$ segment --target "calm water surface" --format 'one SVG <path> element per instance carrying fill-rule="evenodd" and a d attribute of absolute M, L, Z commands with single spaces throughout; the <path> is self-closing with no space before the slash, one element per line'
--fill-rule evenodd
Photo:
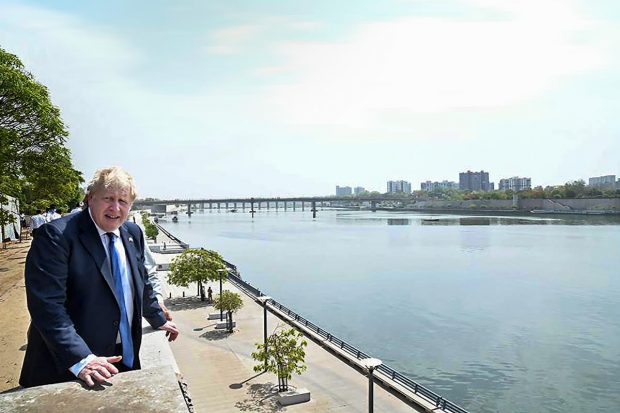
<path fill-rule="evenodd" d="M 598 217 L 491 217 L 355 211 L 319 211 L 315 221 L 309 212 L 261 212 L 252 220 L 248 213 L 207 213 L 179 217 L 179 223 L 164 223 L 165 227 L 192 246 L 214 249 L 240 268 L 243 278 L 312 321 L 473 412 L 599 412 L 620 410 L 620 218 Z"/>

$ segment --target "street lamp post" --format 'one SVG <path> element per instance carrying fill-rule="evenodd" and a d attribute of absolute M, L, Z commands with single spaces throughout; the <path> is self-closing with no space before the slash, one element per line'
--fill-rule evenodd
<path fill-rule="evenodd" d="M 220 296 L 220 302 L 221 304 L 222 296 L 222 273 L 229 271 L 226 269 L 218 269 L 217 271 L 219 274 L 219 278 Z M 223 308 L 220 308 L 220 321 L 223 321 Z"/>
<path fill-rule="evenodd" d="M 263 326 L 264 324 L 264 350 L 266 354 L 267 352 L 267 302 L 272 298 L 268 296 L 259 296 L 261 297 L 257 297 L 257 300 L 261 302 L 263 306 L 264 321 Z M 267 370 L 268 359 L 266 357 L 265 362 L 265 373 Z"/>
<path fill-rule="evenodd" d="M 373 413 L 374 406 L 373 383 L 373 370 L 382 364 L 381 360 L 374 358 L 366 358 L 361 360 L 362 365 L 368 369 L 369 384 L 368 403 L 368 412 Z"/>

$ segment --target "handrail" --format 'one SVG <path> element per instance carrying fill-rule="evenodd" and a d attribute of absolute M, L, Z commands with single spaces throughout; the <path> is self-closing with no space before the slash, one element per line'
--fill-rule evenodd
<path fill-rule="evenodd" d="M 423 398 L 432 403 L 438 408 L 446 412 L 453 413 L 468 413 L 468 411 L 454 403 L 448 400 L 385 364 L 382 364 L 376 368 L 381 373 L 418 396 Z M 300 324 L 312 331 L 358 360 L 371 357 L 354 346 L 340 339 L 271 298 L 268 303 Z M 255 298 L 265 295 L 257 288 L 253 286 L 236 275 L 236 267 L 234 272 L 229 272 L 228 279 L 239 288 Z"/>
<path fill-rule="evenodd" d="M 182 241 L 168 231 L 164 228 L 158 223 L 154 223 L 157 228 L 172 240 L 179 244 L 180 247 L 181 245 L 181 248 L 185 249 L 189 248 L 189 244 L 187 244 Z"/>

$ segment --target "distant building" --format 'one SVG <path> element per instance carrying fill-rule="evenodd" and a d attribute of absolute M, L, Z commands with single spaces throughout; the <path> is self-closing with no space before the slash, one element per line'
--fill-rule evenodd
<path fill-rule="evenodd" d="M 490 191 L 494 190 L 494 183 L 489 183 L 489 173 L 484 171 L 476 172 L 469 171 L 460 173 L 459 174 L 459 189 L 463 190 L 476 191 Z"/>
<path fill-rule="evenodd" d="M 459 184 L 453 181 L 444 180 L 440 182 L 436 181 L 435 182 L 427 181 L 421 183 L 421 190 L 430 192 L 441 189 L 441 190 L 452 189 L 459 189 Z"/>
<path fill-rule="evenodd" d="M 354 188 L 354 193 L 355 195 L 359 195 L 363 193 L 367 192 L 365 188 L 359 186 Z"/>
<path fill-rule="evenodd" d="M 345 196 L 352 195 L 352 188 L 349 186 L 339 187 L 341 186 L 336 186 L 336 196 Z"/>
<path fill-rule="evenodd" d="M 501 179 L 499 183 L 499 189 L 504 191 L 509 190 L 516 192 L 526 190 L 531 190 L 531 178 L 512 177 L 510 178 Z"/>
<path fill-rule="evenodd" d="M 401 180 L 397 181 L 388 181 L 387 184 L 387 192 L 390 193 L 411 193 L 411 183 L 407 181 Z"/>
<path fill-rule="evenodd" d="M 588 185 L 592 187 L 612 189 L 616 186 L 616 175 L 607 175 L 605 176 L 593 177 L 589 178 Z"/>

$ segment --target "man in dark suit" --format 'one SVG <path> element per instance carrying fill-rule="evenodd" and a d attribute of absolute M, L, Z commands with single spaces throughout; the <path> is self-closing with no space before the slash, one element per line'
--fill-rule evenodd
<path fill-rule="evenodd" d="M 26 262 L 25 278 L 28 309 L 32 319 L 28 335 L 28 344 L 20 378 L 20 385 L 27 387 L 73 380 L 77 377 L 90 386 L 108 379 L 118 372 L 140 368 L 139 353 L 142 332 L 141 320 L 144 316 L 154 329 L 165 330 L 170 342 L 176 339 L 179 331 L 174 323 L 166 320 L 154 294 L 144 266 L 144 245 L 141 230 L 136 224 L 125 221 L 136 196 L 133 180 L 127 172 L 117 166 L 98 170 L 88 188 L 88 208 L 81 212 L 58 219 L 42 226 L 33 241 Z"/>

